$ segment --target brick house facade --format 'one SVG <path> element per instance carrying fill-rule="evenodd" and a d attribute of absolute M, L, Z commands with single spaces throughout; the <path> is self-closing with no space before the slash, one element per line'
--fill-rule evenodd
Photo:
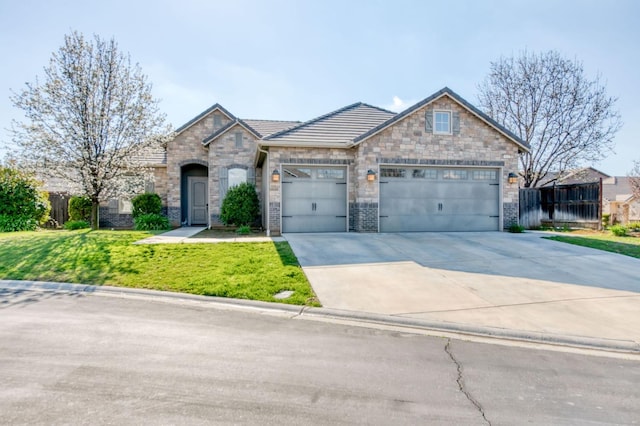
<path fill-rule="evenodd" d="M 518 183 L 509 183 L 509 174 L 517 172 L 519 153 L 529 150 L 527 144 L 447 88 L 445 88 L 398 114 L 366 104 L 354 104 L 304 123 L 285 121 L 241 120 L 217 104 L 176 130 L 176 136 L 166 147 L 166 167 L 156 167 L 155 190 L 161 195 L 172 225 L 220 225 L 219 216 L 222 200 L 228 188 L 242 181 L 255 183 L 262 205 L 262 225 L 272 235 L 288 232 L 346 231 L 373 232 L 460 230 L 500 230 L 518 222 Z"/>

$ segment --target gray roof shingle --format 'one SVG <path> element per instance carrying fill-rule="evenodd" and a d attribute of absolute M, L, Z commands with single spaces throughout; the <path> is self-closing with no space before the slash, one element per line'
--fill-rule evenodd
<path fill-rule="evenodd" d="M 345 147 L 356 137 L 361 134 L 394 116 L 395 113 L 360 102 L 342 108 L 332 112 L 263 138 L 263 145 L 267 146 L 272 145 L 328 146 Z"/>

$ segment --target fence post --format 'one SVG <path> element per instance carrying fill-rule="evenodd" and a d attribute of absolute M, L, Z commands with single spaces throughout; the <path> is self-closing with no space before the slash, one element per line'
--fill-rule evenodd
<path fill-rule="evenodd" d="M 598 230 L 601 231 L 602 229 L 602 225 L 603 203 L 603 181 L 602 177 L 600 177 L 599 182 L 599 196 L 598 217 Z"/>

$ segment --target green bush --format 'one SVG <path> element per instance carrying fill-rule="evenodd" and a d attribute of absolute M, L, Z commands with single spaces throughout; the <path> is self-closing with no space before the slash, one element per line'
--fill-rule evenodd
<path fill-rule="evenodd" d="M 226 225 L 236 225 L 240 226 L 247 225 L 251 225 L 255 220 L 259 213 L 259 200 L 255 189 L 253 185 L 249 183 L 242 183 L 229 189 L 223 201 L 220 214 L 220 220 Z"/>
<path fill-rule="evenodd" d="M 88 221 L 84 220 L 71 220 L 64 223 L 64 228 L 68 230 L 72 230 L 89 228 L 90 227 L 90 223 Z"/>
<path fill-rule="evenodd" d="M 136 217 L 134 219 L 135 230 L 165 230 L 170 229 L 170 224 L 168 220 L 165 216 L 158 214 L 150 213 L 152 214 L 143 214 Z"/>
<path fill-rule="evenodd" d="M 621 225 L 614 225 L 610 227 L 611 232 L 616 236 L 626 236 L 627 234 L 627 229 L 625 226 Z"/>
<path fill-rule="evenodd" d="M 251 229 L 250 226 L 246 225 L 242 225 L 244 226 L 240 226 L 236 231 L 237 234 L 242 235 L 247 235 L 251 233 Z"/>
<path fill-rule="evenodd" d="M 516 224 L 512 224 L 508 229 L 509 232 L 512 233 L 523 233 L 525 229 L 522 225 Z"/>
<path fill-rule="evenodd" d="M 640 231 L 640 222 L 632 222 L 627 225 L 628 230 L 633 231 L 635 232 Z"/>
<path fill-rule="evenodd" d="M 610 217 L 610 214 L 604 214 L 603 212 L 602 217 L 602 226 L 605 230 L 609 225 Z"/>
<path fill-rule="evenodd" d="M 68 204 L 69 214 L 69 221 L 84 221 L 89 222 L 91 217 L 92 203 L 89 197 L 83 196 L 72 196 L 69 200 Z"/>
<path fill-rule="evenodd" d="M 48 194 L 40 189 L 40 183 L 30 174 L 14 169 L 0 166 L 0 216 L 3 217 L 0 229 L 16 231 L 25 230 L 32 230 L 48 221 L 50 209 L 50 204 L 48 198 Z"/>
<path fill-rule="evenodd" d="M 132 215 L 134 219 L 140 216 L 145 215 L 152 214 L 159 215 L 161 214 L 162 206 L 161 199 L 159 195 L 155 193 L 145 193 L 134 197 L 132 200 Z"/>
<path fill-rule="evenodd" d="M 34 231 L 38 226 L 38 224 L 34 218 L 23 215 L 14 215 L 12 216 L 4 214 L 0 214 L 0 232 Z"/>

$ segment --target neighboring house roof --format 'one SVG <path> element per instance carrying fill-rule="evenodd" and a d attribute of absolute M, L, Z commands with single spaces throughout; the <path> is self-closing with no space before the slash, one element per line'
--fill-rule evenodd
<path fill-rule="evenodd" d="M 576 169 L 568 170 L 560 174 L 557 172 L 548 172 L 543 184 L 539 186 L 550 186 L 554 184 L 561 185 L 568 185 L 586 183 L 599 182 L 600 179 L 608 179 L 610 176 L 592 167 L 585 167 Z"/>
<path fill-rule="evenodd" d="M 396 115 L 384 122 L 355 138 L 353 142 L 357 144 L 373 136 L 396 123 L 409 115 L 415 111 L 439 99 L 444 96 L 448 96 L 454 100 L 474 115 L 498 131 L 525 151 L 529 151 L 531 146 L 513 133 L 487 115 L 472 105 L 460 96 L 447 87 L 444 88 Z"/>
<path fill-rule="evenodd" d="M 182 132 L 198 122 L 207 116 L 214 111 L 218 110 L 227 116 L 230 119 L 235 121 L 236 117 L 219 104 L 216 103 L 177 129 L 175 131 L 176 135 Z"/>
<path fill-rule="evenodd" d="M 633 191 L 631 183 L 631 178 L 625 176 L 623 177 L 615 176 L 603 180 L 603 184 L 602 188 L 603 194 L 603 198 L 610 201 L 619 200 L 626 200 L 632 197 Z"/>
<path fill-rule="evenodd" d="M 264 138 L 261 144 L 265 146 L 298 146 L 347 147 L 358 136 L 394 116 L 396 114 L 384 109 L 359 102 L 350 105 L 298 125 L 292 128 L 278 132 Z"/>

